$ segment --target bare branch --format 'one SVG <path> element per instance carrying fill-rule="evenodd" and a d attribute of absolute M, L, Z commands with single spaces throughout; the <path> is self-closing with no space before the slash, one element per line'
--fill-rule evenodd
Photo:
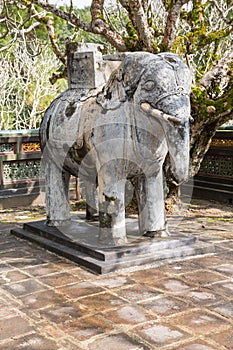
<path fill-rule="evenodd" d="M 209 0 L 209 3 L 214 5 L 220 14 L 222 19 L 227 23 L 233 22 L 231 21 L 233 20 L 229 21 L 227 18 L 227 16 L 230 10 L 231 11 L 233 8 L 233 6 L 232 6 L 225 11 L 223 10 L 225 9 L 221 8 L 216 0 Z"/>
<path fill-rule="evenodd" d="M 148 51 L 153 52 L 153 45 L 152 47 L 154 37 L 152 28 L 149 27 L 147 19 L 147 15 L 144 10 L 142 4 L 141 0 L 129 0 L 129 4 L 134 17 L 134 22 L 135 28 L 137 31 L 139 39 L 144 45 L 147 50 Z"/>
<path fill-rule="evenodd" d="M 226 86 L 228 81 L 230 77 L 229 74 L 231 70 L 231 65 L 230 65 L 233 61 L 233 53 L 229 52 L 226 56 L 219 61 L 217 65 L 207 72 L 202 78 L 200 82 L 200 85 L 204 87 L 211 96 L 211 97 L 215 97 L 215 91 L 214 87 L 217 86 L 221 85 L 221 93 L 225 92 L 224 91 L 224 86 Z"/>
<path fill-rule="evenodd" d="M 176 0 L 171 7 L 168 12 L 167 20 L 165 29 L 164 33 L 164 37 L 162 42 L 162 46 L 164 50 L 168 50 L 169 51 L 172 49 L 177 31 L 179 22 L 180 14 L 181 9 L 183 5 L 189 2 L 189 0 Z"/>
<path fill-rule="evenodd" d="M 27 0 L 23 0 L 23 1 L 30 9 L 31 13 L 35 19 L 41 23 L 44 23 L 46 26 L 47 30 L 50 40 L 53 50 L 56 55 L 61 61 L 64 64 L 66 64 L 66 58 L 64 53 L 60 50 L 57 40 L 54 28 L 54 22 L 53 17 L 48 15 L 44 13 L 39 13 L 32 4 L 28 3 L 28 1 Z"/>
<path fill-rule="evenodd" d="M 91 28 L 90 24 L 87 23 L 80 20 L 80 18 L 76 16 L 74 12 L 67 12 L 60 9 L 53 5 L 47 3 L 47 2 L 40 0 L 21 0 L 19 1 L 23 2 L 28 5 L 27 6 L 31 4 L 35 4 L 39 6 L 45 10 L 45 11 L 50 12 L 63 19 L 69 22 L 78 28 L 85 30 L 83 31 L 91 32 Z"/>
<path fill-rule="evenodd" d="M 91 28 L 93 33 L 103 35 L 108 41 L 108 42 L 120 51 L 126 51 L 127 49 L 124 41 L 122 37 L 118 33 L 111 30 L 109 26 L 103 19 L 103 10 L 104 0 L 93 0 L 90 9 L 92 17 Z"/>
<path fill-rule="evenodd" d="M 31 33 L 34 29 L 40 25 L 40 22 L 33 22 L 31 26 L 27 28 L 23 28 L 21 31 L 23 32 L 21 33 L 27 34 Z"/>

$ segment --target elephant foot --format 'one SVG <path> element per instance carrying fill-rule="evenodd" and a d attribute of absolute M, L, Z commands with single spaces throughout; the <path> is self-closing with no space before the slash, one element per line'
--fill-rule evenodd
<path fill-rule="evenodd" d="M 170 235 L 168 231 L 169 230 L 159 230 L 155 231 L 146 231 L 143 235 L 144 237 L 153 238 L 162 238 L 169 237 Z"/>
<path fill-rule="evenodd" d="M 71 221 L 71 219 L 61 220 L 55 220 L 47 219 L 46 224 L 47 226 L 52 227 L 62 227 L 68 225 Z"/>
<path fill-rule="evenodd" d="M 121 246 L 127 244 L 127 238 L 125 234 L 114 233 L 111 228 L 100 228 L 99 235 L 99 242 L 102 243 L 107 246 Z"/>

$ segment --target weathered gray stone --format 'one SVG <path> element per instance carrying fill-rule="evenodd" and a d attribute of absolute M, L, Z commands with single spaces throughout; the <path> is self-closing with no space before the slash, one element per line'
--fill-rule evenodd
<path fill-rule="evenodd" d="M 144 52 L 125 53 L 117 63 L 118 67 L 112 74 L 101 90 L 101 85 L 106 79 L 106 67 L 111 60 L 103 60 L 96 46 L 91 46 L 84 52 L 81 44 L 81 52 L 72 51 L 69 77 L 71 87 L 54 100 L 46 112 L 40 130 L 47 185 L 46 193 L 47 209 L 47 224 L 53 226 L 62 226 L 69 221 L 68 187 L 70 175 L 78 176 L 81 182 L 89 190 L 88 205 L 99 211 L 99 239 L 119 246 L 127 242 L 125 226 L 125 186 L 127 179 L 133 183 L 138 201 L 139 213 L 139 231 L 149 237 L 159 236 L 165 237 L 169 235 L 166 223 L 164 204 L 163 175 L 162 169 L 165 158 L 168 152 L 171 160 L 171 170 L 177 183 L 183 182 L 188 177 L 189 159 L 189 131 L 191 74 L 188 68 L 177 55 L 166 53 L 156 55 Z M 94 204 L 98 195 L 98 205 Z"/>

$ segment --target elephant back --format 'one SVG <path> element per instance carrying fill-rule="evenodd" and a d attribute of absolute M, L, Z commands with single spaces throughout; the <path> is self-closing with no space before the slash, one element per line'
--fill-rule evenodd
<path fill-rule="evenodd" d="M 77 133 L 77 128 L 79 121 L 79 110 L 81 106 L 80 97 L 80 91 L 76 89 L 68 89 L 58 96 L 51 104 L 46 111 L 40 127 L 40 135 L 42 148 L 44 148 L 47 142 L 53 143 L 55 142 L 57 147 L 61 147 L 64 142 L 71 144 L 75 138 L 75 133 Z"/>

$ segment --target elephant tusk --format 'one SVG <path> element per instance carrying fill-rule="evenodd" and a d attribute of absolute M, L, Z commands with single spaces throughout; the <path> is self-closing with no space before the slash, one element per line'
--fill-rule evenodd
<path fill-rule="evenodd" d="M 173 122 L 177 124 L 181 124 L 181 119 L 178 118 L 174 116 L 164 113 L 158 109 L 151 107 L 152 106 L 148 103 L 144 102 L 140 104 L 143 111 L 150 114 L 154 117 L 159 119 L 164 120 L 171 122 Z"/>
<path fill-rule="evenodd" d="M 189 118 L 189 122 L 192 123 L 194 122 L 194 119 L 190 114 Z"/>

